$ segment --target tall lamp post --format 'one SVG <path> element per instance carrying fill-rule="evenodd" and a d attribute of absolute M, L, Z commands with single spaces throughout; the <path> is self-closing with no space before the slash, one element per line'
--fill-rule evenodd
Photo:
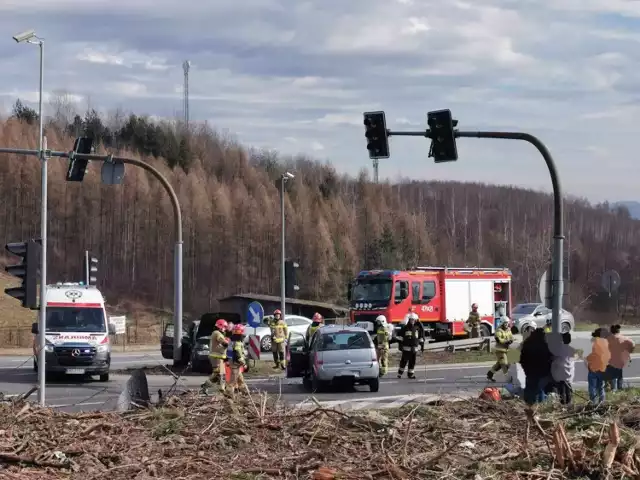
<path fill-rule="evenodd" d="M 39 331 L 38 366 L 38 401 L 41 406 L 45 406 L 45 349 L 46 341 L 45 337 L 46 325 L 46 297 L 47 235 L 47 183 L 48 179 L 47 160 L 43 149 L 44 137 L 42 104 L 43 106 L 43 74 L 44 52 L 44 39 L 37 36 L 34 30 L 29 30 L 13 36 L 13 39 L 18 43 L 26 43 L 38 45 L 40 51 L 39 74 L 39 128 L 38 147 L 41 164 L 41 241 L 40 290 Z"/>
<path fill-rule="evenodd" d="M 285 269 L 286 256 L 285 245 L 285 214 L 284 187 L 286 182 L 296 177 L 291 172 L 286 172 L 281 176 L 280 187 L 281 213 L 281 271 L 280 275 L 281 299 L 281 305 L 282 319 L 284 319 L 286 314 L 286 292 Z"/>

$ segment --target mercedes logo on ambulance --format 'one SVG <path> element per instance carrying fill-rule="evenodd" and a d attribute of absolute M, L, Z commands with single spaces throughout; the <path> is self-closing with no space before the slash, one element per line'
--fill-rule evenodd
<path fill-rule="evenodd" d="M 80 355 L 80 350 L 78 349 L 73 349 L 71 353 L 73 357 L 76 357 Z"/>
<path fill-rule="evenodd" d="M 67 297 L 74 300 L 79 298 L 82 296 L 82 292 L 77 290 L 69 290 L 65 292 L 66 297 Z"/>

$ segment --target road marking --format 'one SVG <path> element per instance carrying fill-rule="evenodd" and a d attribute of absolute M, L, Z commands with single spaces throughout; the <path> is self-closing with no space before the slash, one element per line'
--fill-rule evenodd
<path fill-rule="evenodd" d="M 106 400 L 102 402 L 84 402 L 72 404 L 64 404 L 52 405 L 48 405 L 48 407 L 53 408 L 60 408 L 67 407 L 82 406 L 103 405 L 109 401 L 110 400 Z"/>

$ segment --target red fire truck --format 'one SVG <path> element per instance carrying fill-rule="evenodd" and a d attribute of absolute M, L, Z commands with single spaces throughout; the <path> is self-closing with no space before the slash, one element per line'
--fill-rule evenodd
<path fill-rule="evenodd" d="M 352 322 L 372 331 L 375 318 L 380 314 L 385 315 L 388 321 L 397 326 L 410 311 L 417 313 L 422 324 L 434 340 L 443 340 L 467 336 L 465 324 L 473 303 L 477 304 L 482 323 L 480 332 L 484 336 L 492 335 L 495 331 L 498 308 L 503 305 L 506 315 L 511 317 L 511 271 L 506 268 L 460 268 L 438 267 L 417 267 L 408 271 L 388 270 L 377 270 L 361 271 L 349 286 L 350 316 Z"/>

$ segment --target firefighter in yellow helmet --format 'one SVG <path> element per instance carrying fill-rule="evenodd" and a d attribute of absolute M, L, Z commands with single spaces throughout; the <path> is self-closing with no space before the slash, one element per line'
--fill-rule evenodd
<path fill-rule="evenodd" d="M 306 335 L 307 342 L 310 342 L 310 340 L 315 332 L 321 327 L 324 320 L 321 314 L 320 314 L 316 312 L 313 316 L 311 325 L 309 326 L 307 330 Z"/>
<path fill-rule="evenodd" d="M 473 303 L 471 307 L 471 311 L 468 318 L 467 323 L 469 327 L 470 337 L 473 338 L 480 338 L 480 325 L 481 321 L 477 303 Z"/>
<path fill-rule="evenodd" d="M 208 380 L 202 385 L 203 390 L 207 390 L 212 384 L 218 383 L 221 391 L 225 392 L 225 360 L 227 356 L 227 350 L 229 343 L 229 339 L 225 336 L 225 332 L 228 326 L 227 322 L 223 319 L 218 319 L 215 324 L 214 330 L 210 341 L 209 358 L 212 368 L 212 374 Z"/>
<path fill-rule="evenodd" d="M 230 361 L 231 372 L 230 385 L 230 393 L 233 395 L 236 391 L 245 387 L 243 372 L 247 368 L 246 355 L 244 345 L 245 325 L 239 324 L 234 326 L 232 334 L 232 357 Z"/>
<path fill-rule="evenodd" d="M 546 319 L 546 324 L 544 328 L 544 332 L 547 333 L 552 333 L 552 318 L 550 315 L 550 317 Z"/>
<path fill-rule="evenodd" d="M 387 372 L 390 346 L 390 337 L 387 328 L 387 321 L 385 315 L 379 315 L 376 319 L 376 333 L 374 341 L 376 345 L 377 355 L 380 368 L 380 376 L 384 376 Z"/>
<path fill-rule="evenodd" d="M 495 333 L 496 347 L 495 345 L 496 362 L 487 374 L 487 379 L 490 381 L 494 381 L 494 374 L 501 369 L 505 375 L 508 371 L 509 365 L 507 353 L 510 346 L 513 342 L 513 336 L 510 330 L 508 321 L 502 321 L 497 329 Z"/>
<path fill-rule="evenodd" d="M 288 328 L 284 320 L 278 314 L 278 318 L 271 327 L 272 337 L 272 349 L 274 356 L 275 368 L 280 368 L 285 371 L 285 342 L 288 337 Z"/>

